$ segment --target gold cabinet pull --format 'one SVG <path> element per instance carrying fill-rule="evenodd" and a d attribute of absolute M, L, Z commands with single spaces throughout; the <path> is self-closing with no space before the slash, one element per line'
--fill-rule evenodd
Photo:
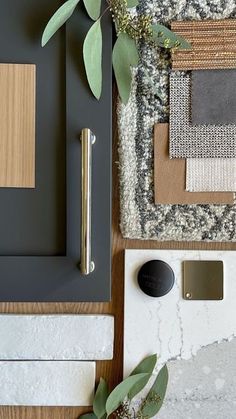
<path fill-rule="evenodd" d="M 81 178 L 81 257 L 80 270 L 83 275 L 87 275 L 91 273 L 95 268 L 95 264 L 91 259 L 91 217 L 92 195 L 92 147 L 96 140 L 95 136 L 89 128 L 84 128 L 81 133 L 82 158 L 81 165 L 82 169 Z"/>

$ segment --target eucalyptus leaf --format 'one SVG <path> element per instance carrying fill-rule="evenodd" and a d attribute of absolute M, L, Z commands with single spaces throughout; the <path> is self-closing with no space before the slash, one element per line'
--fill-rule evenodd
<path fill-rule="evenodd" d="M 127 378 L 116 387 L 110 394 L 107 400 L 106 405 L 106 411 L 108 416 L 116 410 L 122 403 L 128 394 L 132 387 L 146 376 L 149 374 L 147 374 L 142 373 L 132 376 L 130 376 Z"/>
<path fill-rule="evenodd" d="M 166 48 L 175 48 L 177 47 L 183 49 L 190 49 L 192 48 L 190 43 L 186 41 L 183 37 L 177 35 L 169 29 L 163 25 L 159 24 L 156 24 L 152 25 L 153 34 L 153 38 L 157 45 Z"/>
<path fill-rule="evenodd" d="M 149 380 L 156 364 L 157 360 L 157 356 L 158 355 L 154 354 L 143 359 L 132 372 L 130 376 L 135 375 L 141 373 L 148 373 L 148 377 L 145 377 L 133 386 L 130 391 L 127 397 L 131 400 L 145 387 Z"/>
<path fill-rule="evenodd" d="M 126 104 L 128 101 L 131 89 L 132 75 L 131 70 L 131 66 L 134 67 L 138 65 L 139 57 L 136 44 L 134 40 L 125 33 L 120 33 L 118 37 L 114 46 L 113 51 L 112 58 L 114 71 L 117 83 L 119 94 L 121 98 L 122 102 Z"/>
<path fill-rule="evenodd" d="M 45 46 L 47 43 L 51 38 L 66 21 L 70 18 L 79 2 L 79 0 L 68 0 L 59 8 L 51 18 L 46 26 L 42 36 L 41 46 Z"/>
<path fill-rule="evenodd" d="M 98 419 L 102 419 L 103 417 L 106 413 L 106 403 L 109 393 L 108 386 L 106 382 L 103 378 L 101 378 L 97 389 L 95 395 L 93 405 L 93 410 L 95 414 Z"/>
<path fill-rule="evenodd" d="M 83 0 L 86 10 L 88 14 L 91 19 L 96 20 L 99 18 L 101 10 L 101 0 Z"/>
<path fill-rule="evenodd" d="M 149 392 L 146 398 L 143 402 L 141 407 L 140 410 L 141 415 L 147 419 L 151 418 L 157 414 L 161 408 L 165 397 L 168 381 L 168 370 L 166 364 L 160 371 L 156 378 L 154 383 Z"/>
<path fill-rule="evenodd" d="M 92 413 L 87 413 L 80 416 L 79 415 L 79 419 L 97 419 L 97 417 L 94 413 L 90 412 Z"/>
<path fill-rule="evenodd" d="M 95 97 L 99 99 L 101 95 L 102 85 L 102 35 L 100 19 L 92 25 L 88 32 L 84 41 L 83 50 L 83 55 L 86 72 L 87 77 L 90 88 Z"/>
<path fill-rule="evenodd" d="M 127 0 L 127 8 L 130 8 L 138 6 L 139 2 L 139 0 Z"/>

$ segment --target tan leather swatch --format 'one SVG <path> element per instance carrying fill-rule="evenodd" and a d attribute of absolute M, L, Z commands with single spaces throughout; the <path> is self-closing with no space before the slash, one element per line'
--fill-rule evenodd
<path fill-rule="evenodd" d="M 155 204 L 234 204 L 234 193 L 230 192 L 188 192 L 185 190 L 186 186 L 186 159 L 169 159 L 169 124 L 165 123 L 161 124 L 156 124 L 154 128 L 154 178 L 155 200 Z"/>
<path fill-rule="evenodd" d="M 227 69 L 236 67 L 236 50 L 235 46 L 236 38 L 236 19 L 225 19 L 221 20 L 189 21 L 173 21 L 170 28 L 177 34 L 183 37 L 192 44 L 192 49 L 187 50 L 177 49 L 172 51 L 172 69 L 177 70 L 215 69 Z"/>
<path fill-rule="evenodd" d="M 35 188 L 35 77 L 36 69 L 35 65 L 27 64 L 0 64 L 0 92 L 1 96 L 0 107 L 0 187 L 10 187 Z"/>

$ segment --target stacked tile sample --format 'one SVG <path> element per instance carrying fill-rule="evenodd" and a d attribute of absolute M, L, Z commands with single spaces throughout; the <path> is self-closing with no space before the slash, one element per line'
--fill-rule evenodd
<path fill-rule="evenodd" d="M 92 404 L 95 384 L 96 360 L 111 360 L 113 356 L 114 330 L 114 320 L 113 316 L 91 315 L 0 315 L 0 384 L 1 388 L 0 405 L 49 406 L 88 406 Z"/>
<path fill-rule="evenodd" d="M 4 361 L 0 361 L 0 384 L 1 388 L 0 397 L 0 405 L 45 406 L 91 406 L 93 398 L 95 382 L 95 362 L 65 361 L 49 361 L 45 362 L 37 361 L 14 361 L 10 362 Z"/>
<path fill-rule="evenodd" d="M 113 358 L 114 320 L 113 316 L 91 315 L 0 315 L 0 360 L 13 360 L 17 359 L 26 360 L 75 360 L 86 361 L 91 360 L 95 361 L 104 359 L 108 360 Z"/>

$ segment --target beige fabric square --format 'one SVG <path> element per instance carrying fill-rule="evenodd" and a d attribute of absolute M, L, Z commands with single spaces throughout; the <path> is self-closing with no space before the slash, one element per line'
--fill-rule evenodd
<path fill-rule="evenodd" d="M 0 93 L 1 97 L 0 106 L 0 187 L 35 188 L 35 85 L 36 69 L 35 65 L 21 64 L 0 64 Z"/>
<path fill-rule="evenodd" d="M 222 193 L 220 192 L 190 192 L 186 191 L 186 161 L 183 159 L 170 159 L 168 151 L 169 137 L 169 124 L 156 124 L 154 130 L 154 176 L 155 198 L 155 204 L 230 204 L 234 204 L 234 194 L 229 192 Z"/>
<path fill-rule="evenodd" d="M 187 159 L 186 180 L 186 187 L 187 191 L 193 192 L 220 191 L 227 191 L 236 192 L 236 158 L 228 159 L 215 159 Z"/>
<path fill-rule="evenodd" d="M 192 49 L 187 50 L 177 49 L 172 52 L 172 69 L 177 70 L 215 69 L 221 69 L 236 68 L 236 51 L 235 47 L 236 37 L 236 19 L 222 19 L 220 20 L 186 21 L 176 21 L 171 23 L 171 28 L 176 34 L 180 35 L 191 43 Z"/>

